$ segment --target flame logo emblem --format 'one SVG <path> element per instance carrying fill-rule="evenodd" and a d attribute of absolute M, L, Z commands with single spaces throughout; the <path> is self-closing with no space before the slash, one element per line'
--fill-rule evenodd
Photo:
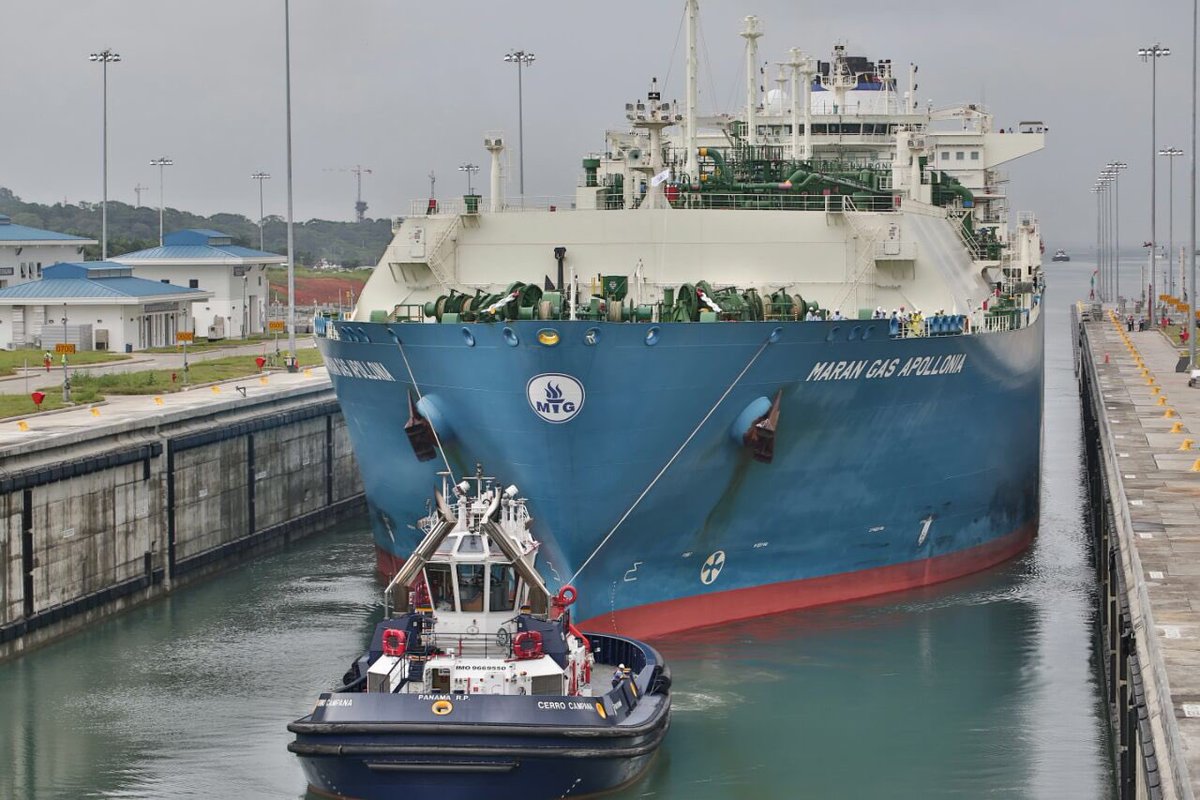
<path fill-rule="evenodd" d="M 533 412 L 544 421 L 557 424 L 567 422 L 575 417 L 584 406 L 585 392 L 582 382 L 571 376 L 559 373 L 545 373 L 531 378 L 527 385 L 527 399 Z"/>

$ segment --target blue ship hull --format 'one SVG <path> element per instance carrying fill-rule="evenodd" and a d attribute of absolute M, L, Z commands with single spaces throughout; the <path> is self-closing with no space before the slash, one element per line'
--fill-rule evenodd
<path fill-rule="evenodd" d="M 423 395 L 419 409 L 433 422 L 456 475 L 473 474 L 478 463 L 529 498 L 535 537 L 544 544 L 538 565 L 552 589 L 573 579 L 581 594 L 577 616 L 592 628 L 642 636 L 933 583 L 991 566 L 1024 549 L 1036 531 L 1039 502 L 1044 327 L 1039 314 L 1030 326 L 1000 334 L 889 338 L 886 322 L 612 324 L 578 321 L 447 324 L 330 323 L 328 337 L 319 338 L 362 473 L 382 569 L 394 569 L 419 540 L 415 529 L 443 461 L 418 461 L 403 429 L 408 418 L 406 392 Z M 773 462 L 757 462 L 741 439 L 747 425 L 768 408 L 781 392 Z M 560 335 L 555 346 L 540 345 L 537 334 L 548 327 Z M 578 383 L 578 397 L 548 397 Z M 569 415 L 549 401 L 574 402 Z"/>

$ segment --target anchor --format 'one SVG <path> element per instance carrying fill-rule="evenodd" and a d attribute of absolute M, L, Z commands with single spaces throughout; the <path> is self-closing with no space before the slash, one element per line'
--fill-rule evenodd
<path fill-rule="evenodd" d="M 418 460 L 422 462 L 434 459 L 437 455 L 436 442 L 431 422 L 420 414 L 410 392 L 406 392 L 407 396 L 410 416 L 404 427 L 409 442 Z"/>
<path fill-rule="evenodd" d="M 777 426 L 779 417 L 782 389 L 778 389 L 774 397 L 770 409 L 764 414 L 756 419 L 748 428 L 743 436 L 743 445 L 751 449 L 754 460 L 764 463 L 771 463 L 773 459 Z"/>

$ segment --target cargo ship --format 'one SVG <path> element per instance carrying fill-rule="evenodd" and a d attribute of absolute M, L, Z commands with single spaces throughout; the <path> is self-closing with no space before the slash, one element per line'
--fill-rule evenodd
<path fill-rule="evenodd" d="M 590 630 L 640 637 L 930 584 L 990 567 L 1024 550 L 1038 526 L 1043 381 L 1042 244 L 1036 217 L 1008 210 L 1004 164 L 1044 148 L 1046 128 L 1038 121 L 1005 130 L 980 104 L 936 109 L 917 100 L 916 67 L 851 55 L 840 45 L 823 61 L 791 48 L 782 59 L 777 87 L 764 93 L 757 79 L 762 25 L 748 16 L 741 33 L 749 78 L 738 113 L 700 113 L 696 83 L 697 2 L 684 5 L 687 61 L 683 102 L 666 99 L 655 81 L 604 137 L 603 149 L 583 157 L 574 194 L 560 199 L 505 195 L 508 141 L 497 133 L 482 137 L 490 159 L 490 192 L 444 202 L 427 197 L 394 223 L 394 238 L 346 319 L 316 319 L 316 334 L 344 414 L 365 485 L 380 573 L 393 576 L 420 536 L 415 527 L 439 470 L 469 476 L 479 462 L 504 470 L 540 511 L 533 530 L 542 547 L 541 571 L 552 590 L 570 582 L 580 590 L 577 619 Z"/>
<path fill-rule="evenodd" d="M 1064 249 L 1057 249 L 1051 259 L 1054 262 L 1070 262 L 1070 257 Z"/>

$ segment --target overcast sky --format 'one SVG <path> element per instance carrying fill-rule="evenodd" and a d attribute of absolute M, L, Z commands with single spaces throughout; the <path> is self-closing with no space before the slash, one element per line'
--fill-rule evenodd
<path fill-rule="evenodd" d="M 485 166 L 476 183 L 486 183 L 485 131 L 503 130 L 510 144 L 511 193 L 516 184 L 517 75 L 501 56 L 515 47 L 535 52 L 537 61 L 524 71 L 526 194 L 539 196 L 572 194 L 582 155 L 602 148 L 604 129 L 623 127 L 623 103 L 643 95 L 652 76 L 665 80 L 664 98 L 683 98 L 681 0 L 578 2 L 402 2 L 398 0 L 292 0 L 295 218 L 351 219 L 355 176 L 343 170 L 358 163 L 374 171 L 362 181 L 370 216 L 406 214 L 411 200 L 427 196 L 432 169 L 440 196 L 463 193 L 467 184 L 457 165 L 469 161 Z M 1149 237 L 1150 67 L 1136 56 L 1136 48 L 1160 42 L 1174 51 L 1158 63 L 1158 146 L 1190 147 L 1191 3 L 1175 0 L 1150 3 L 1010 0 L 1004 3 L 875 2 L 821 3 L 792 0 L 710 0 L 702 4 L 701 109 L 735 111 L 743 105 L 744 48 L 737 34 L 746 13 L 762 19 L 761 60 L 779 62 L 793 45 L 826 59 L 833 43 L 845 42 L 852 53 L 920 65 L 918 96 L 937 105 L 984 101 L 1004 126 L 1039 118 L 1051 126 L 1046 150 L 1010 165 L 1012 209 L 1037 212 L 1048 246 L 1088 244 L 1095 241 L 1095 198 L 1089 190 L 1102 163 L 1116 158 L 1130 163 L 1121 181 L 1123 243 Z M 234 211 L 257 217 L 256 170 L 267 170 L 266 213 L 285 214 L 283 0 L 90 0 L 7 0 L 4 11 L 6 38 L 0 50 L 0 182 L 28 201 L 100 200 L 101 67 L 86 56 L 109 46 L 124 59 L 109 68 L 109 197 L 133 203 L 135 184 L 151 186 L 142 203 L 158 204 L 158 176 L 149 159 L 169 155 L 176 164 L 166 169 L 166 203 L 195 212 Z M 1176 159 L 1176 243 L 1186 236 L 1188 157 Z M 1167 243 L 1168 164 L 1159 158 L 1159 241 Z"/>

